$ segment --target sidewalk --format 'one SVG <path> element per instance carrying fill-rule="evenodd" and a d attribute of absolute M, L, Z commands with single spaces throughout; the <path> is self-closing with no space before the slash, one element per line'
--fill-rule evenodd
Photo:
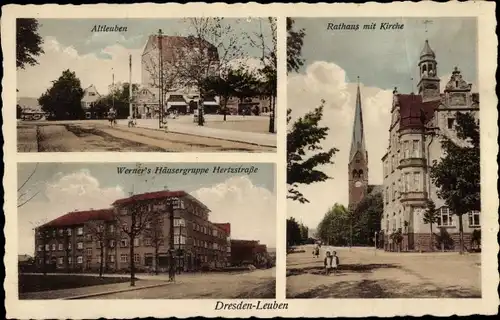
<path fill-rule="evenodd" d="M 65 299 L 65 300 L 104 295 L 109 294 L 157 287 L 171 284 L 172 283 L 165 280 L 144 280 L 136 280 L 135 287 L 131 287 L 129 282 L 83 287 L 67 289 L 56 290 L 36 292 L 19 293 L 19 299 L 37 300 L 58 299 Z"/>
<path fill-rule="evenodd" d="M 180 121 L 175 121 L 179 119 L 168 119 L 168 132 L 178 133 L 182 134 L 205 137 L 224 140 L 243 143 L 247 143 L 262 146 L 272 147 L 276 148 L 277 144 L 277 138 L 276 134 L 265 133 L 245 132 L 234 130 L 211 128 L 204 126 L 199 126 L 193 123 L 189 123 Z M 136 119 L 136 124 L 138 128 L 143 128 L 161 131 L 165 129 L 159 129 L 158 119 Z M 117 125 L 128 127 L 128 120 L 117 120 Z"/>

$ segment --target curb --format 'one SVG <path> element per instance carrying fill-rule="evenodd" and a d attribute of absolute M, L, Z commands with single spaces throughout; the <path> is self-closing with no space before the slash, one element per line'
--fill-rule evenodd
<path fill-rule="evenodd" d="M 203 135 L 199 134 L 187 133 L 173 130 L 169 130 L 165 131 L 161 129 L 157 129 L 144 127 L 135 127 L 137 128 L 155 131 L 158 131 L 168 133 L 173 133 L 185 135 L 190 136 L 208 138 L 218 140 L 233 142 L 241 143 L 246 144 L 258 146 L 273 148 L 277 148 L 277 145 L 263 144 L 253 142 L 245 141 L 242 139 L 238 140 L 234 139 L 221 138 Z M 143 135 L 143 136 L 148 137 L 147 135 Z M 123 130 L 121 131 L 125 131 L 127 130 Z"/>
<path fill-rule="evenodd" d="M 125 292 L 135 291 L 139 290 L 165 286 L 173 283 L 171 282 L 167 282 L 165 283 L 164 283 L 152 285 L 140 287 L 135 287 L 125 289 L 115 290 L 103 292 L 94 293 L 81 295 L 64 298 L 61 299 L 64 300 L 73 300 L 86 298 L 93 297 L 101 296 L 105 295 L 118 293 Z"/>

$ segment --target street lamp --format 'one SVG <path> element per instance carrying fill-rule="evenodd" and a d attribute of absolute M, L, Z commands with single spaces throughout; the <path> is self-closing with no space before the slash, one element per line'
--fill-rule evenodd
<path fill-rule="evenodd" d="M 374 255 L 376 255 L 377 249 L 377 233 L 375 230 L 374 245 L 374 250 L 375 248 L 374 252 Z"/>

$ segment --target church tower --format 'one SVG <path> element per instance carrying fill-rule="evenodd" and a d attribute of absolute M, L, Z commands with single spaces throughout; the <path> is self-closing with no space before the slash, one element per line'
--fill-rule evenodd
<path fill-rule="evenodd" d="M 437 74 L 437 64 L 436 57 L 434 52 L 431 48 L 427 40 L 426 40 L 423 48 L 420 55 L 420 59 L 418 64 L 419 68 L 419 72 L 420 78 L 418 85 L 418 93 L 421 94 L 423 102 L 433 100 L 440 99 L 440 80 Z"/>
<path fill-rule="evenodd" d="M 368 185 L 368 154 L 365 147 L 365 143 L 362 112 L 361 97 L 359 83 L 359 76 L 358 78 L 358 83 L 356 100 L 354 121 L 351 145 L 349 156 L 348 170 L 349 182 L 348 180 L 349 200 L 349 204 L 348 208 L 352 211 L 367 193 Z"/>

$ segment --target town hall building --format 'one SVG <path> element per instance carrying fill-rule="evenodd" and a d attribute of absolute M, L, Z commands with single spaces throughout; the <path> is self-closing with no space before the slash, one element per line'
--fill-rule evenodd
<path fill-rule="evenodd" d="M 437 196 L 437 191 L 430 178 L 430 168 L 435 160 L 439 160 L 443 154 L 439 136 L 444 135 L 456 140 L 455 117 L 457 112 L 472 112 L 479 123 L 479 94 L 471 92 L 472 85 L 464 80 L 459 69 L 455 67 L 445 89 L 441 92 L 436 55 L 426 39 L 418 64 L 419 70 L 418 94 L 401 94 L 394 90 L 391 114 L 392 118 L 389 130 L 389 144 L 386 154 L 382 157 L 383 165 L 384 208 L 381 223 L 381 229 L 384 235 L 384 249 L 392 251 L 425 251 L 437 249 L 452 250 L 459 250 L 459 218 L 453 214 L 442 199 Z M 472 212 L 462 216 L 465 246 L 471 245 L 471 237 L 474 230 L 480 230 L 480 212 Z M 431 240 L 430 227 L 423 219 L 427 199 L 432 199 L 438 211 L 438 222 L 433 225 L 434 239 Z M 397 232 L 402 234 L 402 241 L 393 241 L 390 235 Z M 364 157 L 360 157 L 360 162 L 365 161 Z"/>

